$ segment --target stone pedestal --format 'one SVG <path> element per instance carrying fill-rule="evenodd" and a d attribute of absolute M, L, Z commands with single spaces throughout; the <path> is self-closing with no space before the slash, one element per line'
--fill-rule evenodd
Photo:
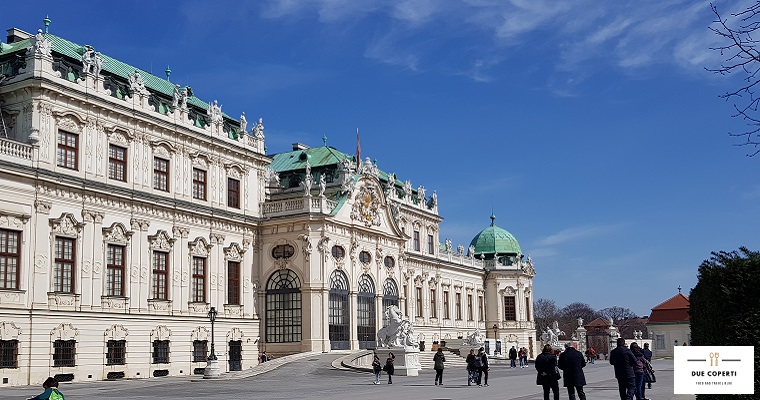
<path fill-rule="evenodd" d="M 394 375 L 403 376 L 418 376 L 421 369 L 421 365 L 419 359 L 419 348 L 411 347 L 393 347 L 391 348 L 385 348 L 377 349 L 377 354 L 380 356 L 381 360 L 387 358 L 387 352 L 391 352 L 395 355 L 394 368 Z"/>
<path fill-rule="evenodd" d="M 208 360 L 208 364 L 204 371 L 204 375 L 203 378 L 206 379 L 219 378 L 221 374 L 219 364 L 217 358 L 212 360 Z"/>

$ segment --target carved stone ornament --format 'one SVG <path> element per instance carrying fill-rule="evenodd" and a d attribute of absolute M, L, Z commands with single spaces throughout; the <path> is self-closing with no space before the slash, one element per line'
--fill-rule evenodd
<path fill-rule="evenodd" d="M 169 236 L 167 232 L 163 230 L 158 230 L 156 234 L 148 236 L 149 246 L 151 250 L 169 251 L 172 250 L 175 239 Z"/>
<path fill-rule="evenodd" d="M 151 94 L 145 86 L 144 82 L 139 70 L 135 70 L 134 73 L 128 73 L 129 90 L 133 95 L 137 94 L 145 96 Z"/>
<path fill-rule="evenodd" d="M 61 115 L 57 113 L 55 113 L 58 117 L 57 124 L 57 128 L 65 130 L 74 133 L 81 133 L 83 123 L 77 121 L 75 118 L 68 114 Z"/>
<path fill-rule="evenodd" d="M 224 234 L 216 233 L 210 233 L 209 236 L 209 241 L 211 245 L 216 244 L 223 245 L 225 241 L 226 238 Z"/>
<path fill-rule="evenodd" d="M 52 340 L 68 340 L 75 339 L 79 334 L 78 329 L 74 327 L 71 323 L 60 323 L 56 328 L 52 329 L 50 334 Z"/>
<path fill-rule="evenodd" d="M 515 288 L 511 286 L 508 286 L 501 290 L 502 295 L 506 295 L 509 296 L 514 295 L 516 294 L 516 290 Z"/>
<path fill-rule="evenodd" d="M 209 158 L 205 155 L 198 152 L 194 153 L 188 154 L 192 161 L 193 167 L 201 168 L 202 169 L 206 170 L 208 169 L 209 161 L 210 163 Z"/>
<path fill-rule="evenodd" d="M 53 218 L 49 219 L 52 232 L 57 235 L 61 235 L 73 237 L 78 237 L 85 225 L 86 224 L 78 222 L 72 213 L 64 213 L 58 218 Z"/>
<path fill-rule="evenodd" d="M 223 120 L 223 116 L 221 106 L 219 105 L 217 100 L 214 100 L 213 103 L 209 103 L 207 111 L 207 115 L 211 118 L 211 123 L 216 124 L 220 124 Z"/>
<path fill-rule="evenodd" d="M 228 247 L 223 248 L 224 255 L 226 260 L 235 261 L 242 261 L 245 251 L 238 243 L 234 242 Z"/>
<path fill-rule="evenodd" d="M 4 321 L 0 321 L 0 340 L 8 341 L 13 340 L 18 340 L 19 336 L 21 335 L 22 331 L 18 326 L 16 326 L 14 322 Z"/>
<path fill-rule="evenodd" d="M 108 227 L 102 228 L 104 242 L 111 243 L 115 243 L 125 245 L 130 241 L 133 232 L 126 229 L 123 224 L 117 222 Z"/>
<path fill-rule="evenodd" d="M 48 201 L 40 200 L 35 200 L 34 204 L 35 206 L 36 211 L 39 213 L 45 214 L 49 214 L 50 210 L 52 206 L 52 202 Z"/>
<path fill-rule="evenodd" d="M 35 36 L 30 37 L 30 46 L 27 50 L 27 54 L 31 55 L 35 57 L 44 57 L 48 58 L 52 57 L 51 52 L 52 48 L 52 44 L 43 34 L 41 29 L 38 30 Z"/>
<path fill-rule="evenodd" d="M 367 185 L 361 188 L 354 199 L 354 203 L 351 214 L 351 218 L 362 223 L 367 227 L 376 226 L 380 226 L 380 201 L 372 186 Z"/>
<path fill-rule="evenodd" d="M 289 261 L 290 258 L 276 258 L 278 259 L 274 259 L 274 265 L 278 270 L 288 269 Z"/>
<path fill-rule="evenodd" d="M 188 243 L 189 248 L 191 256 L 207 257 L 213 247 L 213 245 L 207 243 L 204 237 L 198 237 L 192 242 Z"/>
<path fill-rule="evenodd" d="M 226 165 L 226 169 L 228 177 L 235 179 L 240 179 L 241 175 L 242 176 L 240 167 L 236 165 Z"/>
<path fill-rule="evenodd" d="M 128 335 L 128 329 L 123 326 L 124 325 L 118 324 L 112 324 L 104 333 L 106 340 L 125 340 Z"/>
<path fill-rule="evenodd" d="M 170 329 L 165 325 L 158 325 L 156 328 L 151 331 L 150 336 L 153 340 L 167 340 L 171 337 L 172 333 Z"/>
<path fill-rule="evenodd" d="M 111 127 L 104 130 L 110 142 L 123 145 L 124 147 L 128 146 L 131 140 L 134 139 L 134 134 L 122 128 L 115 127 Z"/>
<path fill-rule="evenodd" d="M 165 141 L 151 141 L 150 145 L 153 151 L 154 156 L 166 159 L 171 159 L 171 157 L 176 151 L 174 147 L 169 142 Z"/>
<path fill-rule="evenodd" d="M 133 231 L 135 230 L 146 231 L 149 229 L 150 224 L 150 220 L 146 219 L 135 218 L 131 218 L 130 221 L 131 226 Z"/>
<path fill-rule="evenodd" d="M 172 233 L 175 238 L 179 237 L 183 238 L 187 238 L 189 235 L 189 229 L 185 227 L 177 226 L 176 225 L 172 227 Z"/>
<path fill-rule="evenodd" d="M 104 218 L 104 214 L 102 211 L 87 209 L 83 209 L 81 213 L 84 221 L 87 222 L 91 222 L 100 223 L 102 222 Z"/>
<path fill-rule="evenodd" d="M 231 340 L 239 341 L 243 339 L 244 337 L 243 331 L 239 328 L 238 327 L 234 327 L 229 331 L 227 335 L 228 341 L 233 341 Z"/>
<path fill-rule="evenodd" d="M 0 227 L 9 228 L 21 229 L 26 222 L 31 218 L 27 215 L 20 215 L 22 216 L 14 215 L 10 215 L 0 211 Z"/>
<path fill-rule="evenodd" d="M 210 338 L 210 333 L 207 328 L 203 327 L 204 326 L 199 326 L 194 329 L 191 334 L 191 340 L 209 340 Z"/>

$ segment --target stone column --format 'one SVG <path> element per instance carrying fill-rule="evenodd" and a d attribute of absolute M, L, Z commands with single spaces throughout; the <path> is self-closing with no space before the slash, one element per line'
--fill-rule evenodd
<path fill-rule="evenodd" d="M 355 350 L 359 350 L 358 337 L 357 321 L 358 313 L 358 307 L 357 292 L 353 290 L 349 292 L 350 305 L 351 309 L 350 316 L 350 349 Z"/>
<path fill-rule="evenodd" d="M 52 274 L 51 268 L 54 262 L 52 253 L 51 232 L 49 222 L 49 214 L 52 204 L 50 201 L 40 200 L 36 200 L 34 204 L 37 211 L 32 215 L 31 228 L 31 233 L 30 247 L 34 249 L 33 258 L 33 263 L 30 263 L 30 269 L 33 268 L 34 273 L 29 275 L 31 281 L 29 285 L 30 292 L 29 296 L 32 308 L 47 308 L 48 304 L 47 292 L 50 291 L 50 278 Z"/>

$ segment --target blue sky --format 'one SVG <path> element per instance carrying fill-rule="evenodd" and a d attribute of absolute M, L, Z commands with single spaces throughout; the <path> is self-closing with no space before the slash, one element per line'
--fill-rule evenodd
<path fill-rule="evenodd" d="M 697 283 L 697 266 L 715 250 L 760 249 L 760 186 L 757 173 L 760 160 L 727 133 L 741 131 L 743 123 L 731 117 L 733 106 L 717 96 L 741 84 L 740 76 L 716 76 L 703 68 L 717 66 L 721 56 L 708 48 L 720 42 L 708 29 L 713 18 L 708 1 L 674 1 L 432 0 L 279 0 L 250 2 L 218 1 L 159 2 L 138 1 L 65 3 L 40 1 L 31 6 L 15 2 L 3 5 L 2 26 L 34 32 L 47 14 L 51 16 L 50 32 L 162 76 L 168 64 L 173 82 L 192 86 L 195 95 L 209 102 L 217 98 L 226 113 L 235 117 L 245 111 L 249 121 L 263 117 L 269 154 L 286 151 L 294 141 L 318 147 L 325 135 L 328 144 L 350 154 L 355 148 L 355 130 L 360 129 L 362 154 L 378 160 L 378 167 L 439 195 L 442 237 L 467 246 L 474 235 L 487 226 L 492 209 L 498 225 L 514 234 L 536 266 L 535 297 L 554 299 L 560 307 L 580 300 L 597 309 L 617 305 L 648 316 L 650 308 L 676 294 L 679 284 L 686 292 Z M 717 2 L 720 11 L 739 11 L 753 2 Z"/>

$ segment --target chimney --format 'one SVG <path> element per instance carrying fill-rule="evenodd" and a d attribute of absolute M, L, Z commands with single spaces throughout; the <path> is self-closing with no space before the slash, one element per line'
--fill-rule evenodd
<path fill-rule="evenodd" d="M 292 144 L 292 149 L 293 151 L 302 150 L 306 150 L 310 148 L 309 146 L 299 143 L 298 144 L 297 142 Z"/>
<path fill-rule="evenodd" d="M 7 30 L 7 43 L 9 44 L 27 39 L 31 37 L 31 34 L 17 28 L 11 28 Z"/>

